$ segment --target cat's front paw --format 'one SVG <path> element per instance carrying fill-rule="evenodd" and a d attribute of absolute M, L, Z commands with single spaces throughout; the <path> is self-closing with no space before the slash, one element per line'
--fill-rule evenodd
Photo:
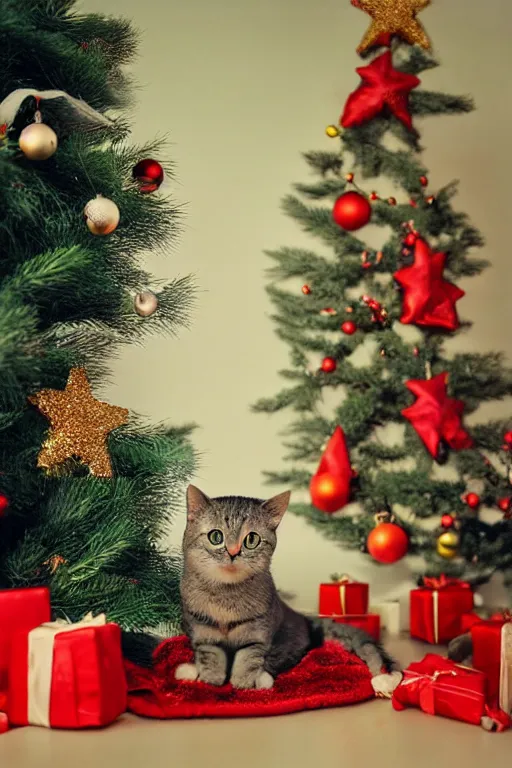
<path fill-rule="evenodd" d="M 377 697 L 387 698 L 391 698 L 392 693 L 396 687 L 400 684 L 403 676 L 400 671 L 396 670 L 388 674 L 381 674 L 374 676 L 371 680 L 372 686 Z"/>
<path fill-rule="evenodd" d="M 175 672 L 175 679 L 178 680 L 196 681 L 198 679 L 199 675 L 196 665 L 191 663 L 184 663 L 177 666 Z"/>
<path fill-rule="evenodd" d="M 238 673 L 233 674 L 230 681 L 234 688 L 241 689 L 269 689 L 273 687 L 274 679 L 270 674 L 261 669 L 259 670 L 252 670 L 248 672 Z"/>

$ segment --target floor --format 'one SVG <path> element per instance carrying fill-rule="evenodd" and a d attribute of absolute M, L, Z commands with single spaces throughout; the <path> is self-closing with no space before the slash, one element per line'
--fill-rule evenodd
<path fill-rule="evenodd" d="M 93 732 L 62 732 L 36 728 L 18 729 L 0 737 L 0 768 L 147 768 L 311 768 L 366 768 L 371 765 L 380 768 L 447 768 L 508 765 L 512 751 L 512 731 L 502 734 L 489 734 L 479 727 L 427 715 L 415 710 L 396 713 L 387 700 L 376 700 L 355 706 L 265 719 L 160 722 L 145 720 L 127 715 L 105 730 Z M 389 649 L 405 664 L 435 650 L 405 638 L 387 642 Z"/>

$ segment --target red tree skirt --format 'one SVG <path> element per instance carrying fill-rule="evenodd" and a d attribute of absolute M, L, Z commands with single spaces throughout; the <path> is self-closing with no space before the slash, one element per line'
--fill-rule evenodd
<path fill-rule="evenodd" d="M 279 676 L 271 690 L 236 690 L 229 684 L 220 688 L 198 682 L 176 681 L 173 674 L 177 665 L 194 660 L 188 639 L 182 636 L 167 640 L 155 651 L 155 664 L 152 670 L 142 669 L 128 662 L 127 671 L 129 692 L 128 709 L 141 716 L 164 719 L 208 717 L 241 717 L 277 715 L 306 710 L 347 705 L 369 699 L 374 696 L 369 670 L 364 663 L 334 642 L 326 642 L 323 647 L 312 650 L 295 668 Z"/>

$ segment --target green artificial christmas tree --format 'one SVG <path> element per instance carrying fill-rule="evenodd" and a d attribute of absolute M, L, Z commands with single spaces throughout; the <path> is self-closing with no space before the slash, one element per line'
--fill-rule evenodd
<path fill-rule="evenodd" d="M 193 470 L 194 454 L 188 439 L 189 427 L 150 426 L 123 408 L 101 402 L 101 385 L 108 375 L 108 361 L 123 344 L 142 341 L 149 332 L 174 332 L 186 322 L 193 297 L 193 283 L 187 278 L 160 285 L 141 266 L 143 251 L 162 250 L 172 243 L 180 224 L 177 209 L 157 190 L 163 179 L 163 167 L 152 158 L 163 150 L 158 144 L 138 148 L 127 143 L 131 89 L 123 67 L 135 56 L 136 36 L 128 21 L 74 13 L 72 0 L 5 1 L 0 20 L 0 170 L 2 202 L 0 245 L 0 588 L 50 585 L 54 614 L 77 621 L 88 612 L 106 612 L 109 619 L 134 630 L 175 622 L 179 615 L 179 563 L 165 552 L 159 542 L 182 499 L 184 486 Z"/>
<path fill-rule="evenodd" d="M 379 562 L 392 563 L 408 552 L 424 555 L 428 575 L 462 575 L 474 584 L 486 582 L 497 569 L 504 572 L 505 582 L 512 585 L 512 422 L 506 413 L 502 419 L 469 427 L 463 422 L 482 402 L 499 400 L 512 393 L 512 373 L 499 353 L 473 354 L 447 352 L 445 342 L 470 324 L 458 318 L 459 301 L 465 294 L 456 285 L 458 279 L 479 275 L 488 264 L 474 253 L 484 240 L 465 215 L 451 207 L 457 187 L 452 183 L 431 192 L 417 132 L 422 118 L 470 112 L 471 100 L 421 89 L 421 74 L 437 65 L 429 52 L 430 43 L 415 14 L 419 4 L 356 0 L 352 3 L 372 15 L 371 26 L 358 51 L 372 58 L 357 70 L 362 82 L 347 99 L 339 124 L 327 127 L 326 134 L 341 144 L 339 150 L 307 152 L 305 159 L 315 178 L 284 199 L 283 210 L 320 244 L 321 251 L 295 247 L 271 251 L 269 295 L 274 305 L 278 336 L 291 347 L 291 366 L 282 373 L 288 384 L 276 397 L 259 401 L 254 410 L 269 413 L 289 408 L 295 416 L 286 433 L 288 471 L 266 473 L 270 482 L 310 491 L 311 503 L 297 503 L 291 508 L 329 538 L 370 553 Z M 384 179 L 394 185 L 396 198 L 379 195 Z M 480 519 L 479 508 L 495 509 L 492 522 Z M 369 233 L 378 247 L 369 246 Z"/>

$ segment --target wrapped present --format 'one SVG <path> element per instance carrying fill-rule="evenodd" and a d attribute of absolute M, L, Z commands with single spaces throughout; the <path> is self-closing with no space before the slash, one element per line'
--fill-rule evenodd
<path fill-rule="evenodd" d="M 103 726 L 110 723 L 126 710 L 127 698 L 127 687 L 121 649 L 121 633 L 118 625 L 106 622 L 104 614 L 93 619 L 91 615 L 74 625 L 60 621 L 45 624 L 27 633 L 17 633 L 13 639 L 9 669 L 8 718 L 12 725 L 36 725 L 55 728 L 81 728 Z"/>
<path fill-rule="evenodd" d="M 369 586 L 367 583 L 357 582 L 345 575 L 341 577 L 334 576 L 332 583 L 325 583 L 320 585 L 319 594 L 319 613 L 324 616 L 343 615 L 347 614 L 356 615 L 366 614 L 368 611 L 368 604 Z"/>
<path fill-rule="evenodd" d="M 7 674 L 12 634 L 18 631 L 29 631 L 51 619 L 50 596 L 48 588 L 44 587 L 37 587 L 33 588 L 25 588 L 0 590 L 0 692 L 7 690 Z"/>
<path fill-rule="evenodd" d="M 474 724 L 480 725 L 484 716 L 489 715 L 486 703 L 486 679 L 483 673 L 454 663 L 436 654 L 427 654 L 422 661 L 413 663 L 405 670 L 402 681 L 393 692 L 392 701 L 393 708 L 398 711 L 411 707 L 419 708 L 431 715 L 438 715 Z"/>
<path fill-rule="evenodd" d="M 512 714 L 512 616 L 505 614 L 487 621 L 481 621 L 473 625 L 471 629 L 473 648 L 472 663 L 475 668 L 485 673 L 488 680 L 490 702 L 508 715 Z"/>
<path fill-rule="evenodd" d="M 399 636 L 401 628 L 400 601 L 396 600 L 394 601 L 387 601 L 380 603 L 371 604 L 369 609 L 370 613 L 378 614 L 380 617 L 380 623 L 381 629 L 385 631 L 388 636 Z"/>
<path fill-rule="evenodd" d="M 475 612 L 471 612 L 462 615 L 461 617 L 460 634 L 465 634 L 469 632 L 474 625 L 482 621 L 482 617 Z"/>
<path fill-rule="evenodd" d="M 433 644 L 446 643 L 461 634 L 461 616 L 473 610 L 473 594 L 469 584 L 456 579 L 449 579 L 442 575 L 439 579 L 431 578 L 425 578 L 423 587 L 410 591 L 410 636 Z"/>
<path fill-rule="evenodd" d="M 380 631 L 381 627 L 380 622 L 380 616 L 377 614 L 366 613 L 368 614 L 354 615 L 350 614 L 344 615 L 340 615 L 320 616 L 320 618 L 328 618 L 337 623 L 350 625 L 356 627 L 365 631 L 378 642 L 380 639 Z"/>

